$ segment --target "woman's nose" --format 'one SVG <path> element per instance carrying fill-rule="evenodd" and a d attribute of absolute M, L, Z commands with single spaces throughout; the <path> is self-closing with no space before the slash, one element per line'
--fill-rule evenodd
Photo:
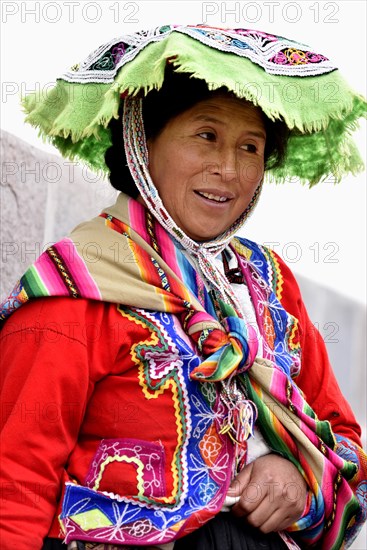
<path fill-rule="evenodd" d="M 213 155 L 212 162 L 207 162 L 205 166 L 205 170 L 211 175 L 215 175 L 220 177 L 222 182 L 229 183 L 234 180 L 238 178 L 238 165 L 236 153 L 233 149 L 225 149 L 223 148 L 216 151 L 215 155 Z"/>
<path fill-rule="evenodd" d="M 223 182 L 228 183 L 234 180 L 238 180 L 238 168 L 237 155 L 235 150 L 231 146 L 226 148 L 222 148 L 219 152 L 220 167 L 220 171 L 221 177 Z"/>

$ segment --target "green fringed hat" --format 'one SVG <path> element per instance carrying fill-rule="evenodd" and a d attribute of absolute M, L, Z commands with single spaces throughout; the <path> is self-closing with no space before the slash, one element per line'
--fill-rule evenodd
<path fill-rule="evenodd" d="M 48 94 L 30 94 L 22 101 L 27 114 L 26 121 L 40 129 L 40 134 L 51 141 L 65 157 L 82 159 L 92 170 L 108 172 L 104 159 L 105 152 L 111 144 L 109 121 L 118 117 L 121 96 L 145 94 L 154 88 L 159 89 L 163 81 L 166 64 L 170 62 L 175 70 L 206 81 L 211 90 L 225 86 L 239 97 L 250 101 L 261 108 L 270 119 L 283 119 L 291 131 L 286 158 L 283 165 L 268 172 L 272 180 L 281 181 L 296 177 L 311 186 L 331 175 L 339 182 L 344 175 L 363 171 L 363 162 L 351 137 L 359 118 L 366 115 L 366 100 L 352 90 L 329 59 L 312 51 L 306 46 L 286 38 L 248 29 L 226 29 L 209 27 L 205 25 L 168 25 L 123 36 L 99 47 L 81 63 L 74 66 L 60 78 Z"/>

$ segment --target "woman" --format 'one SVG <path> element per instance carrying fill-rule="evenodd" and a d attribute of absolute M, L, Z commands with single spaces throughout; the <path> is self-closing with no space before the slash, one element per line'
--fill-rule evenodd
<path fill-rule="evenodd" d="M 3 317 L 7 319 L 2 330 L 5 408 L 3 434 L 4 548 L 62 548 L 62 538 L 71 548 L 84 547 L 233 548 L 340 548 L 354 538 L 366 515 L 364 496 L 366 463 L 360 444 L 360 429 L 335 380 L 320 336 L 309 321 L 296 282 L 286 265 L 271 251 L 235 235 L 257 203 L 266 169 L 280 179 L 295 175 L 314 185 L 324 176 L 359 169 L 360 161 L 347 134 L 365 108 L 364 99 L 351 92 L 327 59 L 285 39 L 254 31 L 167 26 L 106 44 L 66 75 L 44 101 L 33 96 L 26 100 L 29 121 L 42 129 L 66 156 L 80 156 L 95 168 L 108 165 L 112 184 L 121 191 L 116 204 L 47 250 L 27 272 L 4 305 Z M 336 82 L 341 92 L 337 104 L 313 104 L 308 81 Z M 290 81 L 302 89 L 301 100 L 298 106 L 284 103 L 281 85 Z M 278 84 L 274 101 L 255 96 L 246 83 Z M 86 100 L 92 85 L 95 101 Z"/>

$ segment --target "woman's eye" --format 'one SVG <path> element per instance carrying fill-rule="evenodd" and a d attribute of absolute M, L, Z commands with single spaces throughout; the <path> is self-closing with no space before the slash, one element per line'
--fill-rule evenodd
<path fill-rule="evenodd" d="M 210 141 L 214 141 L 216 136 L 215 135 L 213 132 L 200 132 L 198 135 L 203 138 Z"/>
<path fill-rule="evenodd" d="M 256 153 L 257 151 L 257 146 L 249 143 L 250 144 L 244 144 L 241 148 L 251 153 Z"/>

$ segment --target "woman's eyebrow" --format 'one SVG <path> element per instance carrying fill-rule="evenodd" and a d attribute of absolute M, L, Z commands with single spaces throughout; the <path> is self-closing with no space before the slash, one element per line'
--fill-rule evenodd
<path fill-rule="evenodd" d="M 245 132 L 247 133 L 247 134 L 258 138 L 266 140 L 266 133 L 260 130 L 258 131 L 253 130 L 249 130 Z"/>

